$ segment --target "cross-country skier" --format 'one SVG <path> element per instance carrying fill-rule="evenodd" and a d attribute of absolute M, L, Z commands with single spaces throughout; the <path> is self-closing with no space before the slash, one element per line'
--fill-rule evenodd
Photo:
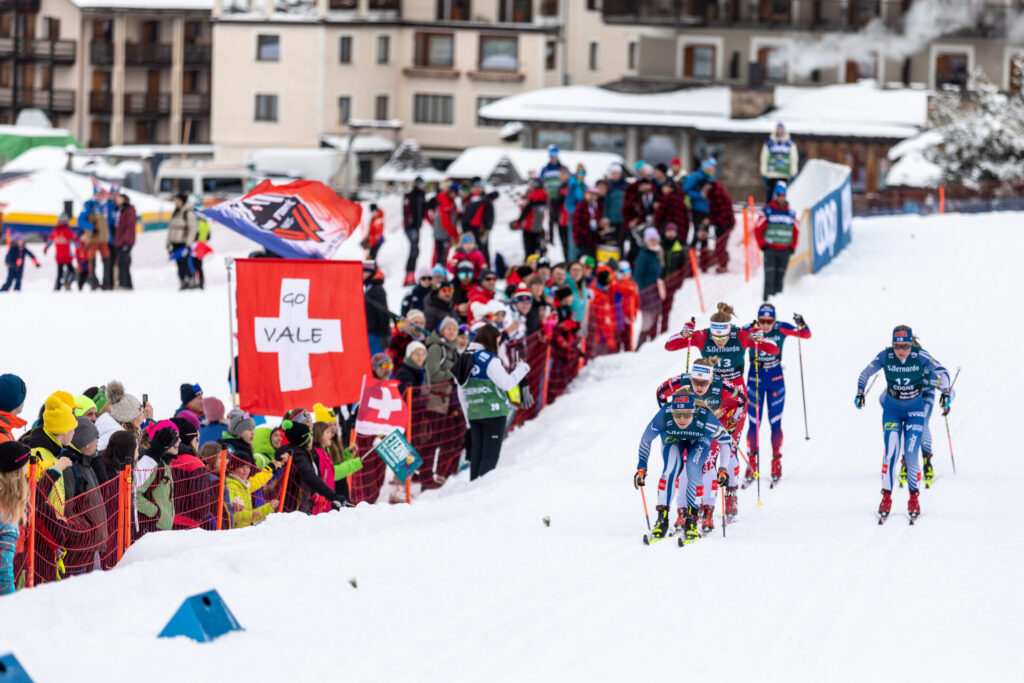
<path fill-rule="evenodd" d="M 865 403 L 864 390 L 869 378 L 880 370 L 884 370 L 887 390 L 882 402 L 883 437 L 885 452 L 882 469 L 882 498 L 878 511 L 880 524 L 884 523 L 891 510 L 891 494 L 896 474 L 895 470 L 902 437 L 908 466 L 908 484 L 910 492 L 908 511 L 912 524 L 920 513 L 919 488 L 921 476 L 918 458 L 921 434 L 925 416 L 925 408 L 922 393 L 928 382 L 936 382 L 940 393 L 939 407 L 946 408 L 950 402 L 948 375 L 940 374 L 938 365 L 929 357 L 912 348 L 913 335 L 910 326 L 900 325 L 893 329 L 892 345 L 879 353 L 862 371 L 858 380 L 855 405 L 859 410 Z"/>
<path fill-rule="evenodd" d="M 932 463 L 932 436 L 929 423 L 936 399 L 936 382 L 931 382 L 924 387 L 922 394 L 925 407 L 925 414 L 921 438 L 921 449 L 923 465 L 923 474 L 926 488 L 930 488 L 934 478 L 934 469 Z M 913 345 L 922 354 L 930 358 L 938 365 L 938 376 L 944 376 L 946 381 L 950 383 L 950 375 L 947 369 L 925 350 L 921 347 L 920 342 L 916 336 L 912 340 Z M 905 486 L 907 479 L 907 467 L 905 457 L 901 465 L 900 478 L 900 487 Z M 948 415 L 951 405 L 947 405 L 942 412 L 943 416 Z M 956 393 L 950 389 L 950 404 Z"/>
<path fill-rule="evenodd" d="M 696 359 L 689 374 L 685 373 L 668 379 L 658 389 L 657 400 L 660 407 L 671 401 L 673 393 L 683 387 L 690 387 L 698 398 L 705 402 L 728 431 L 742 420 L 746 401 L 743 393 L 734 387 L 725 388 L 720 379 L 714 377 L 713 371 L 718 359 L 712 357 Z M 718 485 L 726 486 L 725 499 L 725 510 L 728 521 L 732 521 L 737 513 L 736 489 L 739 470 L 738 461 L 732 441 L 723 447 L 717 441 L 712 443 L 711 457 L 706 460 L 703 474 L 704 502 L 701 508 L 701 528 L 704 535 L 714 529 L 714 510 L 717 499 Z M 678 517 L 674 525 L 678 530 L 684 526 L 686 509 L 681 504 L 678 509 Z M 738 439 L 739 429 L 733 437 Z"/>
<path fill-rule="evenodd" d="M 664 464 L 658 488 L 657 509 L 658 518 L 652 534 L 654 539 L 661 539 L 667 534 L 671 487 L 679 487 L 677 477 L 684 482 L 683 491 L 676 490 L 677 504 L 681 505 L 684 490 L 687 509 L 685 516 L 685 543 L 689 544 L 701 536 L 697 527 L 698 504 L 702 494 L 701 476 L 704 463 L 710 454 L 712 441 L 727 442 L 728 436 L 706 403 L 697 398 L 688 386 L 674 392 L 671 402 L 661 408 L 644 430 L 639 447 L 637 470 L 633 480 L 636 487 L 644 486 L 651 444 L 657 436 L 661 438 Z"/>
<path fill-rule="evenodd" d="M 795 325 L 777 321 L 775 306 L 766 302 L 759 307 L 757 322 L 766 339 L 774 343 L 779 349 L 778 353 L 769 353 L 763 343 L 755 365 L 753 349 L 749 352 L 750 366 L 747 383 L 748 396 L 753 397 L 749 404 L 748 412 L 749 416 L 747 440 L 751 464 L 744 475 L 747 483 L 753 480 L 759 450 L 757 430 L 761 423 L 762 408 L 766 402 L 771 431 L 772 460 L 771 473 L 773 485 L 782 477 L 781 450 L 783 435 L 781 422 L 785 401 L 785 385 L 781 363 L 782 348 L 786 337 L 791 336 L 809 340 L 812 334 L 801 315 L 794 314 Z M 752 324 L 745 329 L 752 329 Z"/>

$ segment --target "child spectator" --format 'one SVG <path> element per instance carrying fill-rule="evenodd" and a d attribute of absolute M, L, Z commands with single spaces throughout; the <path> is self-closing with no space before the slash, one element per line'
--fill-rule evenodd
<path fill-rule="evenodd" d="M 143 533 L 155 530 L 167 530 L 173 528 L 175 517 L 170 462 L 177 453 L 180 439 L 178 431 L 173 422 L 166 419 L 151 426 L 149 430 L 149 439 L 150 445 L 145 455 L 139 461 L 133 479 L 138 517 L 135 528 Z"/>
<path fill-rule="evenodd" d="M 298 489 L 298 503 L 296 509 L 311 515 L 314 506 L 313 495 L 317 494 L 328 501 L 333 509 L 341 509 L 346 501 L 322 480 L 318 458 L 314 457 L 310 449 L 310 444 L 312 432 L 310 427 L 304 423 L 285 420 L 281 425 L 289 445 L 283 447 L 282 452 L 292 458 L 292 470 Z"/>
<path fill-rule="evenodd" d="M 632 278 L 631 268 L 628 261 L 623 260 L 619 262 L 619 279 L 615 287 L 617 295 L 617 306 L 621 312 L 621 316 L 618 327 L 618 340 L 619 348 L 623 350 L 633 350 L 633 332 L 634 324 L 640 305 L 640 295 L 638 285 Z"/>
<path fill-rule="evenodd" d="M 233 513 L 233 528 L 242 528 L 258 524 L 278 509 L 278 499 L 274 498 L 254 508 L 251 494 L 278 480 L 282 471 L 281 462 L 271 461 L 271 467 L 252 474 L 252 467 L 248 461 L 230 457 L 227 466 L 227 475 L 225 483 L 226 491 Z"/>
<path fill-rule="evenodd" d="M 0 289 L 0 291 L 8 291 L 13 284 L 14 291 L 20 291 L 24 267 L 26 258 L 30 258 L 37 269 L 40 265 L 34 255 L 25 245 L 25 240 L 23 236 L 19 235 L 9 249 L 4 260 L 7 266 L 7 276 L 6 280 Z"/>
<path fill-rule="evenodd" d="M 222 438 L 227 428 L 228 424 L 224 421 L 225 411 L 225 407 L 222 401 L 215 397 L 204 397 L 202 400 L 203 410 L 208 423 L 207 425 L 200 428 L 199 437 L 200 446 L 208 443 L 215 442 Z"/>
<path fill-rule="evenodd" d="M 14 560 L 19 538 L 19 526 L 23 522 L 29 498 L 29 486 L 26 472 L 30 456 L 30 448 L 16 441 L 7 441 L 0 444 L 0 595 L 15 593 L 16 587 L 14 575 Z"/>
<path fill-rule="evenodd" d="M 229 413 L 227 435 L 218 442 L 234 457 L 241 459 L 255 465 L 255 461 L 252 446 L 255 434 L 255 422 L 249 414 L 236 407 Z"/>
<path fill-rule="evenodd" d="M 72 248 L 76 239 L 67 222 L 67 214 L 61 213 L 56 226 L 49 236 L 43 251 L 44 255 L 52 245 L 55 249 L 55 259 L 58 267 L 54 290 L 56 291 L 62 288 L 69 291 L 74 278 L 74 272 Z"/>
<path fill-rule="evenodd" d="M 461 236 L 459 246 L 453 253 L 448 262 L 447 267 L 449 271 L 458 272 L 459 265 L 465 262 L 472 264 L 473 268 L 474 277 L 479 277 L 484 270 L 488 267 L 487 261 L 481 252 L 477 248 L 475 240 L 472 233 L 467 233 Z"/>
<path fill-rule="evenodd" d="M 115 478 L 127 466 L 135 467 L 138 459 L 138 442 L 130 431 L 119 429 L 110 435 L 105 449 L 102 454 L 103 463 L 109 479 Z"/>
<path fill-rule="evenodd" d="M 384 242 L 384 226 L 385 226 L 383 210 L 375 203 L 370 203 L 370 214 L 367 232 L 361 244 L 362 248 L 368 251 L 366 258 L 372 260 L 376 260 L 377 254 Z"/>

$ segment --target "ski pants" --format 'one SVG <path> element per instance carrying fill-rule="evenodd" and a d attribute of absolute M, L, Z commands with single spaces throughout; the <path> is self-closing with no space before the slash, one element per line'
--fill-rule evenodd
<path fill-rule="evenodd" d="M 738 485 L 739 465 L 738 458 L 732 445 L 714 441 L 711 446 L 710 456 L 707 460 L 703 469 L 703 504 L 715 507 L 718 494 L 717 468 L 721 467 L 727 469 L 728 479 L 727 486 L 734 487 Z"/>
<path fill-rule="evenodd" d="M 498 463 L 507 419 L 506 415 L 489 418 L 470 420 L 471 445 L 470 462 L 470 479 L 474 480 L 494 469 Z"/>
<path fill-rule="evenodd" d="M 406 264 L 406 273 L 414 273 L 416 268 L 417 261 L 419 254 L 419 245 L 420 231 L 418 227 L 416 228 L 406 228 L 405 233 L 409 241 L 410 247 L 409 255 Z"/>
<path fill-rule="evenodd" d="M 908 470 L 908 487 L 912 492 L 918 490 L 921 477 L 921 471 L 919 457 L 920 440 L 925 420 L 925 401 L 920 397 L 909 400 L 897 400 L 886 394 L 883 403 L 883 437 L 885 452 L 882 468 L 882 489 L 892 491 L 898 472 L 898 463 L 902 438 L 905 458 Z"/>
<path fill-rule="evenodd" d="M 767 404 L 768 417 L 771 427 L 771 442 L 773 455 L 780 455 L 783 438 L 781 423 L 785 400 L 785 384 L 781 365 L 771 369 L 759 371 L 755 382 L 755 371 L 751 368 L 748 376 L 747 389 L 749 412 L 750 418 L 747 437 L 748 449 L 757 451 L 759 442 L 757 430 L 764 421 L 763 405 Z"/>
<path fill-rule="evenodd" d="M 783 291 L 783 285 L 788 263 L 792 254 L 792 249 L 779 250 L 765 247 L 763 251 L 764 263 L 764 283 L 763 300 L 767 301 L 770 297 Z"/>
<path fill-rule="evenodd" d="M 929 424 L 936 400 L 935 392 L 927 392 L 923 394 L 924 408 L 924 420 L 922 428 L 921 441 L 921 450 L 923 454 L 931 455 L 933 453 L 932 436 Z"/>
<path fill-rule="evenodd" d="M 24 265 L 21 266 L 8 266 L 7 277 L 2 287 L 0 287 L 0 291 L 8 291 L 13 284 L 15 291 L 20 291 L 21 287 Z"/>
<path fill-rule="evenodd" d="M 658 486 L 658 505 L 669 505 L 671 498 L 675 498 L 677 507 L 698 507 L 704 495 L 703 476 L 703 469 L 710 455 L 711 445 L 710 437 L 705 436 L 698 440 L 678 442 L 663 445 L 664 468 Z"/>

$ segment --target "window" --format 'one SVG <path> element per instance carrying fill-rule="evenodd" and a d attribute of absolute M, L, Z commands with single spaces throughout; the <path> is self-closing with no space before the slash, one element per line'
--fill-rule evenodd
<path fill-rule="evenodd" d="M 476 109 L 478 113 L 476 120 L 476 127 L 499 127 L 503 125 L 502 123 L 488 119 L 484 119 L 479 116 L 479 110 L 483 107 L 502 98 L 490 96 L 478 96 L 476 99 Z"/>
<path fill-rule="evenodd" d="M 757 52 L 757 61 L 765 66 L 765 76 L 768 81 L 787 81 L 787 51 L 785 47 L 760 47 Z"/>
<path fill-rule="evenodd" d="M 376 64 L 388 64 L 390 61 L 390 36 L 386 35 L 379 35 L 377 39 Z"/>
<path fill-rule="evenodd" d="M 595 41 L 590 41 L 588 47 L 588 66 L 589 70 L 594 71 L 598 70 L 599 44 Z"/>
<path fill-rule="evenodd" d="M 602 0 L 586 0 L 586 6 L 587 10 L 594 11 L 602 11 Z"/>
<path fill-rule="evenodd" d="M 471 7 L 470 0 L 437 0 L 437 21 L 468 21 L 471 16 Z"/>
<path fill-rule="evenodd" d="M 499 0 L 499 22 L 526 23 L 532 23 L 532 4 L 531 0 Z"/>
<path fill-rule="evenodd" d="M 259 34 L 257 37 L 257 55 L 256 57 L 258 61 L 279 61 L 280 57 L 280 36 L 276 35 Z"/>
<path fill-rule="evenodd" d="M 417 32 L 415 36 L 415 65 L 420 67 L 453 68 L 453 58 L 454 36 L 450 34 L 442 34 Z"/>
<path fill-rule="evenodd" d="M 236 195 L 245 193 L 245 185 L 243 177 L 204 177 L 201 182 L 202 186 L 202 190 L 204 194 L 227 194 Z"/>
<path fill-rule="evenodd" d="M 329 4 L 328 6 L 329 10 L 354 10 L 358 8 L 358 4 L 357 0 L 329 0 Z"/>
<path fill-rule="evenodd" d="M 350 64 L 352 61 L 352 36 L 341 36 L 339 40 L 339 63 L 344 64 Z"/>
<path fill-rule="evenodd" d="M 60 39 L 60 19 L 52 17 L 44 17 L 43 34 L 46 40 L 54 41 Z"/>
<path fill-rule="evenodd" d="M 858 26 L 863 26 L 873 19 L 880 16 L 879 0 L 851 0 L 849 8 L 849 20 L 851 25 Z"/>
<path fill-rule="evenodd" d="M 536 132 L 535 137 L 535 148 L 546 148 L 553 144 L 561 150 L 570 150 L 574 148 L 574 137 L 572 132 L 564 130 L 548 129 L 541 129 Z"/>
<path fill-rule="evenodd" d="M 163 177 L 160 181 L 159 190 L 161 194 L 175 193 L 184 192 L 191 193 L 194 187 L 193 180 L 189 178 Z"/>
<path fill-rule="evenodd" d="M 517 53 L 518 49 L 518 42 L 516 37 L 498 37 L 481 35 L 480 40 L 479 69 L 485 70 L 516 71 L 518 67 Z"/>
<path fill-rule="evenodd" d="M 389 96 L 385 94 L 386 95 L 377 95 L 375 98 L 375 116 L 376 120 L 381 121 L 387 120 L 390 118 L 389 113 Z"/>
<path fill-rule="evenodd" d="M 941 53 L 936 56 L 935 73 L 935 88 L 941 88 L 945 85 L 954 85 L 962 88 L 966 86 L 969 60 L 967 53 Z"/>
<path fill-rule="evenodd" d="M 625 133 L 616 132 L 591 131 L 587 133 L 587 150 L 595 152 L 604 152 L 622 155 L 625 153 L 626 138 Z"/>
<path fill-rule="evenodd" d="M 760 21 L 767 23 L 788 23 L 790 20 L 790 8 L 791 0 L 760 0 L 759 7 Z"/>
<path fill-rule="evenodd" d="M 634 40 L 627 42 L 627 69 L 632 71 L 637 69 L 638 42 Z"/>
<path fill-rule="evenodd" d="M 351 96 L 340 96 L 338 99 L 338 105 L 339 123 L 344 124 L 348 122 L 351 114 Z"/>
<path fill-rule="evenodd" d="M 1010 90 L 1017 91 L 1024 89 L 1024 72 L 1021 71 L 1024 66 L 1021 53 L 1011 57 L 1008 64 L 1008 85 Z"/>
<path fill-rule="evenodd" d="M 688 45 L 684 49 L 683 75 L 690 78 L 715 79 L 715 67 L 716 49 L 714 45 Z"/>
<path fill-rule="evenodd" d="M 454 97 L 449 95 L 414 94 L 414 123 L 443 124 L 453 124 L 453 107 Z"/>
<path fill-rule="evenodd" d="M 545 44 L 545 69 L 549 71 L 555 70 L 557 67 L 557 59 L 556 42 L 553 40 L 548 40 Z"/>
<path fill-rule="evenodd" d="M 877 77 L 877 59 L 874 57 L 867 57 L 862 60 L 847 60 L 846 65 L 846 83 L 854 83 L 861 79 L 872 79 Z"/>
<path fill-rule="evenodd" d="M 278 99 L 277 95 L 258 94 L 255 97 L 255 121 L 277 122 L 278 118 Z"/>

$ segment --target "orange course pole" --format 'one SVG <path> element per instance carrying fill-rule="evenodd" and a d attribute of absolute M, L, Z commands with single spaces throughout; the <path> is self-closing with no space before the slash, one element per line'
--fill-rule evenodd
<path fill-rule="evenodd" d="M 37 487 L 36 478 L 37 464 L 34 457 L 29 465 L 29 495 L 28 512 L 26 520 L 27 543 L 26 548 L 27 555 L 26 586 L 30 588 L 34 586 L 35 562 L 35 537 L 36 497 Z"/>
<path fill-rule="evenodd" d="M 226 451 L 223 449 L 220 453 L 219 476 L 217 513 L 216 528 L 218 531 L 222 529 L 222 522 L 224 506 L 224 498 L 227 456 Z"/>
<path fill-rule="evenodd" d="M 945 190 L 944 186 L 940 186 L 939 191 L 939 206 L 940 214 L 945 214 Z"/>
<path fill-rule="evenodd" d="M 124 487 L 125 493 L 123 502 L 124 506 L 122 538 L 123 542 L 123 549 L 122 553 L 130 547 L 132 542 L 131 535 L 131 516 L 133 502 L 132 481 L 132 465 L 126 465 L 124 471 Z"/>
<path fill-rule="evenodd" d="M 119 563 L 122 558 L 124 549 L 125 498 L 125 473 L 123 469 L 118 478 L 118 510 L 117 533 L 117 541 L 116 562 Z"/>
<path fill-rule="evenodd" d="M 689 257 L 692 271 L 698 293 L 700 308 L 702 313 L 706 312 L 703 300 L 701 288 L 699 280 L 699 273 L 697 264 L 697 260 L 694 249 L 690 247 L 689 252 Z"/>
<path fill-rule="evenodd" d="M 292 459 L 290 456 L 285 465 L 285 471 L 283 476 L 281 485 L 279 488 L 278 507 L 277 512 L 280 513 L 284 511 L 285 499 L 290 477 L 290 472 L 292 465 Z"/>

